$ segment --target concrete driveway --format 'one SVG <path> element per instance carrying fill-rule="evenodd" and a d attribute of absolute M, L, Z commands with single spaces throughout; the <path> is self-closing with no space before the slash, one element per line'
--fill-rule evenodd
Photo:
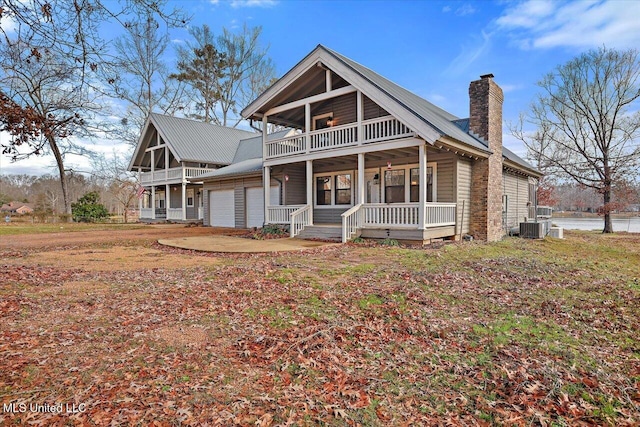
<path fill-rule="evenodd" d="M 303 240 L 287 238 L 264 240 L 258 240 L 227 236 L 218 235 L 214 236 L 200 236 L 162 239 L 158 240 L 160 244 L 184 249 L 211 252 L 242 253 L 260 253 L 303 250 L 332 245 L 336 245 L 336 243 Z"/>

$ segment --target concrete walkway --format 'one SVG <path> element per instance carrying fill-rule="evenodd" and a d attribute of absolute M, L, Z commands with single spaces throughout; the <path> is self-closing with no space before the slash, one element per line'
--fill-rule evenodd
<path fill-rule="evenodd" d="M 321 246 L 336 245 L 336 243 L 321 242 L 287 238 L 266 240 L 258 240 L 219 235 L 221 236 L 199 236 L 179 238 L 159 239 L 158 243 L 165 245 L 184 249 L 211 252 L 242 253 L 261 253 L 285 251 L 293 251 L 316 248 Z"/>

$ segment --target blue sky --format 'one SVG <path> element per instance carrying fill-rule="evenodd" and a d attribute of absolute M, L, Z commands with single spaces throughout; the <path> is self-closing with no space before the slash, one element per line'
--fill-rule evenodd
<path fill-rule="evenodd" d="M 216 34 L 224 27 L 231 29 L 238 28 L 245 24 L 263 27 L 262 41 L 269 46 L 269 53 L 280 77 L 305 56 L 318 44 L 322 44 L 366 66 L 457 116 L 468 117 L 468 84 L 483 74 L 492 72 L 505 93 L 504 122 L 517 120 L 519 113 L 526 112 L 537 91 L 536 83 L 544 74 L 586 50 L 603 46 L 622 49 L 640 47 L 640 1 L 629 0 L 568 2 L 536 0 L 514 1 L 322 1 L 268 0 L 185 0 L 170 2 L 186 9 L 193 17 L 190 25 L 198 26 L 207 23 Z M 12 164 L 4 156 L 0 161 L 0 173 L 48 173 L 49 159 L 30 160 Z M 522 144 L 510 137 L 505 124 L 504 144 L 520 155 L 526 154 Z M 181 43 L 189 37 L 186 29 L 174 29 L 171 33 L 172 43 Z M 99 147 L 106 153 L 125 149 L 115 143 Z"/>

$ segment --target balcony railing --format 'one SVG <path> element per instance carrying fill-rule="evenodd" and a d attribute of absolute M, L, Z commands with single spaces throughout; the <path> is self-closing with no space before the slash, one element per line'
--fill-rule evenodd
<path fill-rule="evenodd" d="M 330 149 L 376 142 L 414 136 L 414 132 L 392 116 L 386 116 L 362 121 L 362 128 L 360 137 L 357 123 L 351 123 L 310 132 L 308 141 L 306 133 L 266 142 L 266 158 L 268 159 Z"/>
<path fill-rule="evenodd" d="M 145 172 L 141 173 L 140 180 L 143 185 L 147 184 L 162 183 L 170 181 L 181 182 L 184 180 L 192 179 L 214 170 L 215 169 L 188 167 L 178 167 L 174 168 L 157 170 L 152 172 Z"/>

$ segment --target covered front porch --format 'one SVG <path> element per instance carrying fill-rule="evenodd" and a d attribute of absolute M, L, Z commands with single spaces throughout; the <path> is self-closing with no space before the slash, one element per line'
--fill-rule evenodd
<path fill-rule="evenodd" d="M 203 186 L 200 184 L 185 184 L 175 185 L 168 184 L 160 186 L 152 186 L 146 190 L 139 202 L 140 220 L 147 222 L 163 221 L 194 222 L 202 221 L 204 217 L 203 198 Z"/>
<path fill-rule="evenodd" d="M 323 231 L 332 232 L 344 242 L 359 236 L 371 238 L 392 238 L 402 240 L 424 241 L 435 238 L 454 238 L 461 230 L 457 227 L 459 214 L 454 180 L 457 161 L 455 154 L 425 146 L 424 141 L 412 138 L 405 140 L 406 146 L 387 150 L 346 153 L 342 156 L 330 156 L 281 165 L 265 166 L 264 171 L 265 181 L 279 187 L 281 193 L 278 203 L 271 203 L 271 194 L 265 194 L 265 223 L 288 225 L 291 236 L 323 238 Z"/>

